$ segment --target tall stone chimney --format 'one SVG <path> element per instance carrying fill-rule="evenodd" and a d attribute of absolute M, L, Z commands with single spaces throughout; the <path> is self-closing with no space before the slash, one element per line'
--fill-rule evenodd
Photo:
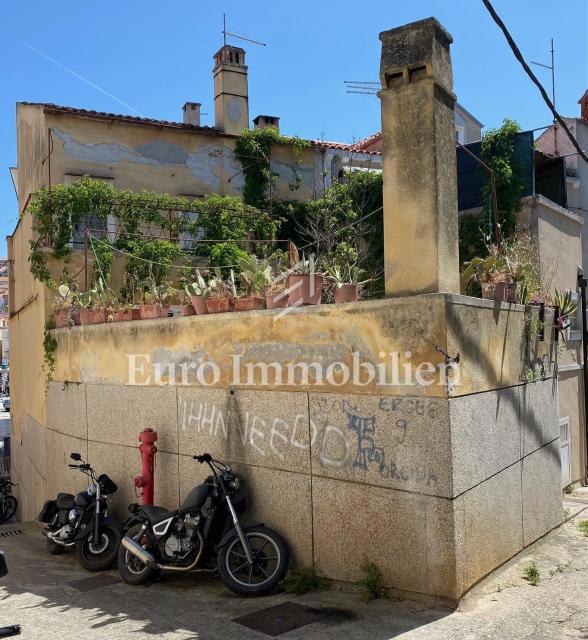
<path fill-rule="evenodd" d="M 382 45 L 380 76 L 382 88 L 380 92 L 383 140 L 383 165 L 385 288 L 387 297 L 436 292 L 459 292 L 458 228 L 454 107 L 456 100 L 452 90 L 453 86 L 450 46 L 452 38 L 436 19 L 430 18 L 379 34 Z"/>
<path fill-rule="evenodd" d="M 581 116 L 580 114 L 581 119 L 586 120 L 588 121 L 588 89 L 587 89 L 584 94 L 577 103 L 581 105 Z"/>
<path fill-rule="evenodd" d="M 214 67 L 213 71 L 214 89 L 215 126 L 230 134 L 238 135 L 249 126 L 247 66 L 245 64 L 245 51 L 240 48 L 228 45 L 224 45 L 214 56 Z"/>
<path fill-rule="evenodd" d="M 183 106 L 183 124 L 191 124 L 196 126 L 200 126 L 200 121 L 201 115 L 200 111 L 201 107 L 201 103 L 191 102 L 186 102 Z"/>

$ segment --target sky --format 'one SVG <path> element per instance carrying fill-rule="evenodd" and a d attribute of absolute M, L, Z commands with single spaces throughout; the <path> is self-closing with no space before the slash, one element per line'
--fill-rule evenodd
<path fill-rule="evenodd" d="M 346 93 L 344 80 L 376 81 L 378 77 L 381 31 L 435 15 L 455 39 L 452 48 L 455 89 L 459 102 L 489 128 L 499 126 L 506 116 L 517 120 L 525 130 L 545 126 L 553 119 L 535 87 L 525 75 L 480 0 L 370 0 L 331 0 L 190 2 L 175 0 L 106 0 L 90 3 L 68 0 L 3 0 L 0 4 L 0 239 L 12 232 L 17 222 L 17 202 L 8 168 L 16 164 L 15 104 L 19 101 L 48 102 L 96 110 L 180 121 L 184 101 L 202 102 L 203 124 L 214 125 L 212 57 L 222 44 L 222 13 L 227 13 L 227 30 L 266 43 L 266 47 L 230 39 L 245 49 L 249 68 L 250 119 L 260 113 L 279 116 L 282 133 L 349 143 L 380 130 L 379 98 Z M 493 5 L 506 23 L 527 60 L 550 63 L 550 38 L 555 38 L 557 107 L 563 115 L 574 116 L 579 113 L 578 99 L 588 87 L 588 0 L 494 0 Z M 551 72 L 535 66 L 536 73 L 551 93 Z"/>

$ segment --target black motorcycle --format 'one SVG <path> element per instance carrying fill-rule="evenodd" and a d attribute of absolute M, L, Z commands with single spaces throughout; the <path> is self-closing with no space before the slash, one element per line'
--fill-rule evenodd
<path fill-rule="evenodd" d="M 202 484 L 192 489 L 179 509 L 171 512 L 158 506 L 132 505 L 128 508 L 132 515 L 125 525 L 127 532 L 122 541 L 118 556 L 118 566 L 123 581 L 135 585 L 142 584 L 153 578 L 160 570 L 186 572 L 217 572 L 225 585 L 237 594 L 248 596 L 257 596 L 271 592 L 286 573 L 288 562 L 288 552 L 285 542 L 276 532 L 260 523 L 241 523 L 238 516 L 246 510 L 246 499 L 241 487 L 241 479 L 234 474 L 229 466 L 213 459 L 209 454 L 193 456 L 198 462 L 208 464 L 213 473 Z"/>
<path fill-rule="evenodd" d="M 67 493 L 58 493 L 56 499 L 47 501 L 40 512 L 38 520 L 46 525 L 44 532 L 47 538 L 47 549 L 50 554 L 55 555 L 63 553 L 67 547 L 76 547 L 77 559 L 81 566 L 90 571 L 99 571 L 109 568 L 115 561 L 122 534 L 122 525 L 119 520 L 108 515 L 109 496 L 116 492 L 117 486 L 105 473 L 98 476 L 89 464 L 84 463 L 79 453 L 71 453 L 70 458 L 80 463 L 67 465 L 78 470 L 89 477 L 87 490 L 74 495 Z"/>

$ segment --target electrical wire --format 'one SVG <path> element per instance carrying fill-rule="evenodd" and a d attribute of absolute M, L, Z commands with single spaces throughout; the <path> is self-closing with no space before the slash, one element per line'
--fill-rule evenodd
<path fill-rule="evenodd" d="M 543 86 L 526 62 L 523 56 L 505 24 L 497 13 L 489 0 L 481 0 L 493 19 L 502 31 L 515 57 L 519 62 L 526 73 L 539 90 L 543 99 L 557 121 L 565 131 L 572 144 L 582 159 L 588 163 L 588 157 L 582 149 L 562 117 L 555 108 Z"/>

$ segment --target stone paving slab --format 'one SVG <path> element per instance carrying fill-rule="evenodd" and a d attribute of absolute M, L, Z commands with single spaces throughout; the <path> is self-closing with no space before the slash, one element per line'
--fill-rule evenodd
<path fill-rule="evenodd" d="M 165 640 L 266 639 L 270 636 L 240 624 L 234 620 L 290 602 L 317 610 L 338 611 L 339 616 L 317 615 L 316 621 L 276 636 L 285 640 L 359 639 L 382 640 L 509 639 L 588 638 L 588 599 L 585 592 L 588 579 L 588 539 L 578 530 L 577 522 L 588 517 L 588 505 L 570 501 L 565 504 L 568 521 L 481 582 L 464 597 L 456 610 L 413 601 L 379 600 L 365 605 L 354 587 L 336 585 L 329 591 L 297 597 L 281 594 L 259 599 L 242 599 L 228 592 L 216 578 L 195 576 L 165 576 L 161 581 L 145 587 L 131 587 L 121 582 L 82 592 L 72 584 L 93 576 L 78 566 L 72 553 L 54 557 L 47 555 L 43 539 L 35 523 L 18 524 L 23 534 L 0 539 L 0 547 L 5 551 L 10 572 L 0 583 L 0 625 L 22 624 L 24 638 L 41 638 L 49 640 L 113 640 L 161 638 Z M 536 563 L 541 575 L 540 585 L 533 587 L 522 578 L 522 570 L 532 562 Z M 118 578 L 116 570 L 105 574 Z M 14 528 L 14 524 L 0 529 Z"/>

